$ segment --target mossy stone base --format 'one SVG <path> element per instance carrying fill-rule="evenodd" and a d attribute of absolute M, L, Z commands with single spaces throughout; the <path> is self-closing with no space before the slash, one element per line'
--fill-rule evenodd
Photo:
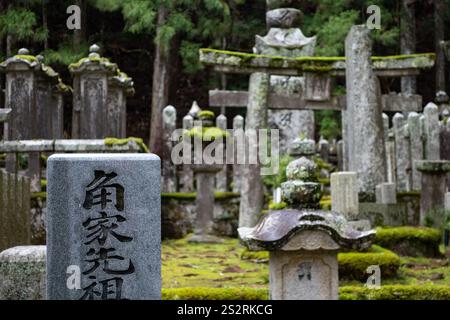
<path fill-rule="evenodd" d="M 439 249 L 439 246 L 441 242 L 441 233 L 435 229 L 420 227 L 398 227 L 396 228 L 378 228 L 375 243 L 391 250 L 402 256 L 419 257 L 428 257 L 433 258 L 441 256 Z"/>

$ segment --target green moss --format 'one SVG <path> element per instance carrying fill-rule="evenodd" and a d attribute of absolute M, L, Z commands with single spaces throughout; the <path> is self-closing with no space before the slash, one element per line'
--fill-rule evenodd
<path fill-rule="evenodd" d="M 372 56 L 372 60 L 376 61 L 385 60 L 402 60 L 414 58 L 428 58 L 434 60 L 436 59 L 436 54 L 434 53 L 420 53 L 416 54 L 400 55 L 380 56 Z"/>
<path fill-rule="evenodd" d="M 123 139 L 113 138 L 105 138 L 105 145 L 110 146 L 110 147 L 114 145 L 122 146 L 127 144 L 131 141 L 134 141 L 140 148 L 140 152 L 143 153 L 150 153 L 150 151 L 146 145 L 141 138 L 130 137 L 128 138 Z"/>
<path fill-rule="evenodd" d="M 260 262 L 268 262 L 269 258 L 269 252 L 267 251 L 251 251 L 246 248 L 244 249 L 243 249 L 240 256 L 242 260 L 252 260 Z"/>
<path fill-rule="evenodd" d="M 84 64 L 90 62 L 101 64 L 108 69 L 112 70 L 117 72 L 118 67 L 115 63 L 111 63 L 109 59 L 104 57 L 86 57 L 81 59 L 77 62 L 69 65 L 69 70 L 72 71 L 79 68 Z"/>
<path fill-rule="evenodd" d="M 339 291 L 340 295 L 340 300 L 450 300 L 450 286 L 424 285 L 384 285 L 379 289 L 371 289 L 363 287 L 350 286 L 346 287 L 341 287 Z"/>
<path fill-rule="evenodd" d="M 162 196 L 163 199 L 171 199 L 190 200 L 195 200 L 196 198 L 196 194 L 195 192 L 189 193 L 175 192 L 177 193 L 163 193 Z M 229 192 L 215 192 L 215 200 L 221 200 L 235 198 L 241 197 L 239 193 Z"/>
<path fill-rule="evenodd" d="M 217 127 L 195 127 L 186 132 L 186 134 L 190 137 L 195 137 L 201 139 L 203 140 L 201 141 L 213 141 L 219 138 L 224 138 L 228 137 L 229 133 L 228 132 Z"/>
<path fill-rule="evenodd" d="M 330 210 L 332 209 L 332 205 L 331 196 L 323 196 L 320 202 L 321 209 L 324 210 Z"/>
<path fill-rule="evenodd" d="M 47 180 L 45 179 L 41 179 L 41 189 L 42 191 L 46 191 L 47 185 Z"/>
<path fill-rule="evenodd" d="M 354 252 L 340 253 L 338 254 L 339 272 L 340 277 L 344 279 L 362 280 L 367 279 L 367 268 L 372 265 L 379 265 L 381 269 L 381 274 L 383 278 L 388 278 L 395 277 L 400 267 L 400 258 L 394 253 L 388 250 L 375 245 L 367 252 Z M 260 262 L 267 262 L 269 259 L 269 252 L 265 251 L 251 251 L 244 249 L 241 253 L 241 259 L 246 260 L 252 260 Z"/>
<path fill-rule="evenodd" d="M 377 289 L 372 289 L 356 286 L 347 286 L 339 288 L 339 299 L 342 300 L 450 300 L 450 286 L 424 285 L 387 285 Z M 259 288 L 232 287 L 224 288 L 194 287 L 187 287 L 189 288 L 162 289 L 162 299 L 165 300 L 268 300 L 268 290 Z"/>
<path fill-rule="evenodd" d="M 439 244 L 441 240 L 441 234 L 438 230 L 430 228 L 420 227 L 393 227 L 391 228 L 377 228 L 376 238 L 375 243 L 381 246 L 386 247 L 390 247 L 395 245 L 402 241 L 409 240 L 413 240 L 427 243 L 432 244 Z"/>
<path fill-rule="evenodd" d="M 261 55 L 255 54 L 212 49 L 200 49 L 200 54 L 212 55 L 212 60 L 218 61 L 225 60 L 232 62 L 227 64 L 239 67 L 244 67 L 262 65 L 257 62 L 262 61 L 270 68 L 293 68 L 305 71 L 306 72 L 329 72 L 336 69 L 343 68 L 336 65 L 340 62 L 344 63 L 347 59 L 344 57 L 304 57 L 288 58 L 279 56 Z M 435 54 L 431 53 L 426 53 L 424 54 L 402 55 L 395 56 L 379 57 L 375 56 L 371 59 L 375 62 L 386 62 L 394 60 L 416 59 L 415 63 L 417 67 L 428 66 L 430 59 L 435 60 Z"/>
<path fill-rule="evenodd" d="M 38 198 L 45 199 L 47 198 L 47 192 L 45 191 L 41 191 L 43 192 L 37 192 L 31 193 L 31 199 L 33 200 Z"/>
<path fill-rule="evenodd" d="M 37 62 L 38 60 L 36 56 L 30 55 L 16 55 L 15 58 L 27 61 L 31 63 L 33 62 Z"/>
<path fill-rule="evenodd" d="M 274 211 L 278 210 L 282 210 L 286 208 L 287 207 L 287 203 L 283 202 L 277 203 L 270 202 L 269 205 L 269 210 L 273 210 Z"/>
<path fill-rule="evenodd" d="M 195 287 L 188 288 L 162 289 L 162 300 L 268 300 L 268 290 L 266 289 L 247 288 L 243 287 L 223 288 Z"/>
<path fill-rule="evenodd" d="M 420 199 L 421 193 L 417 191 L 410 191 L 408 192 L 398 192 L 397 194 L 397 198 L 410 197 L 419 197 Z"/>
<path fill-rule="evenodd" d="M 268 266 L 265 264 L 256 264 L 250 261 L 244 261 L 240 259 L 240 251 L 242 250 L 237 239 L 232 239 L 224 238 L 224 242 L 219 244 L 192 244 L 188 243 L 187 239 L 173 240 L 164 240 L 162 246 L 162 274 L 163 288 L 206 287 L 210 288 L 219 287 L 241 287 L 267 289 L 268 281 Z"/>
<path fill-rule="evenodd" d="M 207 110 L 203 110 L 199 112 L 197 116 L 198 116 L 199 119 L 211 120 L 215 119 L 215 113 L 213 111 Z"/>
<path fill-rule="evenodd" d="M 338 254 L 339 270 L 339 274 L 341 278 L 352 279 L 361 281 L 368 278 L 367 268 L 372 265 L 378 265 L 381 270 L 381 275 L 383 278 L 396 277 L 400 264 L 400 258 L 393 252 L 375 245 L 367 252 L 344 252 Z"/>

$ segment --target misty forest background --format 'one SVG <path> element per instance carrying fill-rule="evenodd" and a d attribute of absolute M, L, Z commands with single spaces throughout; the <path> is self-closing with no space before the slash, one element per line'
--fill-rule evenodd
<path fill-rule="evenodd" d="M 144 138 L 150 145 L 153 152 L 160 153 L 160 117 L 162 108 L 169 104 L 174 105 L 182 118 L 196 99 L 202 108 L 208 107 L 208 90 L 216 88 L 225 89 L 247 89 L 248 77 L 240 75 L 221 75 L 202 67 L 198 60 L 198 49 L 204 47 L 251 52 L 256 34 L 265 35 L 267 31 L 265 22 L 266 0 L 26 0 L 18 1 L 0 0 L 0 61 L 15 54 L 20 47 L 27 47 L 34 55 L 41 54 L 45 55 L 45 63 L 55 68 L 68 85 L 72 82 L 67 66 L 88 54 L 89 45 L 96 43 L 102 48 L 102 55 L 109 58 L 135 80 L 136 95 L 128 99 L 128 135 Z M 437 90 L 448 89 L 448 70 L 445 66 L 445 59 L 438 45 L 439 41 L 450 38 L 445 26 L 450 24 L 450 0 L 415 0 L 415 14 L 406 18 L 404 5 L 412 0 L 302 0 L 304 19 L 302 29 L 306 36 L 318 35 L 318 47 L 315 55 L 344 56 L 344 40 L 351 25 L 365 23 L 368 17 L 365 9 L 374 3 L 382 8 L 382 30 L 374 31 L 374 55 L 398 55 L 407 47 L 415 47 L 415 52 L 438 52 L 437 68 L 418 77 L 417 93 L 424 95 L 424 102 L 432 101 Z M 317 134 L 330 139 L 340 137 L 339 113 L 328 111 L 316 112 Z M 65 10 L 72 4 L 79 5 L 82 10 L 82 30 L 72 31 L 67 29 L 66 22 L 69 16 Z M 383 92 L 400 91 L 400 81 L 383 79 L 382 84 Z M 67 101 L 65 113 L 66 132 L 70 132 L 71 101 Z M 237 113 L 246 114 L 244 109 L 228 109 L 227 114 L 230 120 Z M 415 39 L 411 37 L 411 26 L 415 26 Z M 4 78 L 0 82 L 4 89 Z"/>

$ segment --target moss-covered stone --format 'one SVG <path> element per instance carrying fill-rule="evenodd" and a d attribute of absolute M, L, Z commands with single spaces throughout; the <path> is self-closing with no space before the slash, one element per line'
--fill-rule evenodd
<path fill-rule="evenodd" d="M 255 289 L 242 287 L 242 288 L 237 287 L 231 288 L 219 288 L 197 287 L 193 287 L 189 288 L 162 289 L 162 299 L 165 300 L 268 300 L 268 289 Z"/>
<path fill-rule="evenodd" d="M 400 258 L 393 252 L 378 246 L 374 245 L 368 252 L 344 252 L 338 254 L 339 270 L 339 276 L 343 279 L 351 279 L 360 281 L 364 281 L 368 277 L 367 270 L 368 266 L 377 265 L 381 268 L 381 274 L 382 278 L 390 278 L 396 276 L 400 266 Z"/>
<path fill-rule="evenodd" d="M 426 160 L 422 161 L 418 161 L 416 166 L 418 171 L 428 173 L 441 173 L 450 172 L 450 161 L 439 160 L 435 161 Z"/>
<path fill-rule="evenodd" d="M 433 257 L 438 257 L 441 255 L 439 251 L 439 246 L 441 242 L 441 234 L 439 230 L 421 227 L 395 227 L 391 228 L 377 228 L 377 232 L 375 242 L 376 244 L 389 249 L 400 255 L 416 257 L 418 256 Z"/>
<path fill-rule="evenodd" d="M 147 146 L 144 142 L 143 139 L 134 137 L 130 137 L 128 138 L 121 139 L 115 138 L 105 138 L 105 145 L 110 146 L 118 145 L 119 146 L 127 145 L 128 143 L 132 141 L 136 143 L 139 147 L 140 149 L 140 153 L 150 153 L 150 151 Z"/>
<path fill-rule="evenodd" d="M 215 113 L 213 111 L 207 110 L 201 110 L 197 115 L 197 117 L 201 120 L 213 120 L 215 117 Z"/>
<path fill-rule="evenodd" d="M 207 141 L 205 142 L 213 141 L 219 138 L 224 138 L 228 137 L 229 133 L 228 132 L 217 127 L 195 127 L 186 132 L 186 136 L 202 139 L 202 141 Z"/>
<path fill-rule="evenodd" d="M 342 300 L 450 300 L 450 287 L 446 286 L 428 285 L 386 285 L 378 289 L 372 289 L 356 286 L 347 286 L 339 288 L 339 299 Z M 269 294 L 267 289 L 238 287 L 226 288 L 191 287 L 187 288 L 162 289 L 162 300 L 268 300 Z"/>
<path fill-rule="evenodd" d="M 341 71 L 345 70 L 346 57 L 310 57 L 306 56 L 293 58 L 278 56 L 262 55 L 247 53 L 222 50 L 208 49 L 200 49 L 200 61 L 208 65 L 220 65 L 232 68 L 271 68 L 275 69 L 279 68 L 292 69 L 296 69 L 301 72 L 328 73 L 332 71 Z M 374 68 L 379 70 L 394 68 L 402 69 L 419 68 L 430 68 L 434 66 L 435 56 L 434 52 L 424 54 L 402 55 L 396 56 L 378 57 L 376 56 L 372 57 Z"/>
<path fill-rule="evenodd" d="M 39 61 L 38 60 L 36 56 L 30 55 L 19 55 L 21 54 L 13 56 L 17 59 L 25 60 L 26 61 L 30 63 L 35 62 Z"/>

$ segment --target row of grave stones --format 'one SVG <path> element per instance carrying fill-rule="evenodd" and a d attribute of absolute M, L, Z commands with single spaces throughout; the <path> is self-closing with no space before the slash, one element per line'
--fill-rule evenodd
<path fill-rule="evenodd" d="M 99 56 L 99 46 L 92 45 L 89 56 L 70 66 L 69 69 L 74 77 L 73 89 L 63 83 L 58 73 L 44 63 L 44 56 L 32 56 L 27 49 L 20 49 L 18 54 L 8 59 L 0 64 L 0 72 L 6 73 L 5 100 L 5 109 L 11 110 L 9 119 L 4 123 L 4 141 L 43 139 L 62 139 L 64 135 L 64 98 L 72 92 L 73 96 L 72 129 L 71 138 L 76 139 L 102 139 L 106 137 L 126 138 L 126 97 L 133 93 L 133 81 L 125 73 L 121 72 L 116 64 L 112 63 L 106 58 Z M 40 159 L 39 154 L 31 152 L 28 157 L 28 176 L 31 180 L 32 191 L 40 191 Z M 8 172 L 15 173 L 18 169 L 16 154 L 9 153 L 6 160 L 6 168 Z"/>
<path fill-rule="evenodd" d="M 161 218 L 160 159 L 153 154 L 137 155 L 66 154 L 51 156 L 48 161 L 48 227 L 47 246 L 12 248 L 0 253 L 0 297 L 43 298 L 42 291 L 46 287 L 46 297 L 53 300 L 68 299 L 94 300 L 119 299 L 161 299 Z M 289 164 L 286 172 L 288 180 L 283 186 L 283 200 L 289 204 L 288 210 L 270 212 L 255 229 L 240 229 L 241 237 L 251 250 L 270 250 L 270 295 L 272 299 L 338 299 L 338 274 L 337 253 L 343 248 L 368 248 L 376 233 L 372 230 L 359 230 L 351 224 L 352 217 L 346 213 L 318 211 L 321 189 L 315 178 L 316 166 L 309 158 L 299 156 L 304 151 L 293 146 L 293 156 L 298 158 Z M 27 274 L 20 274 L 25 266 Z"/>
<path fill-rule="evenodd" d="M 388 171 L 387 182 L 396 184 L 398 192 L 421 191 L 421 175 L 416 166 L 418 160 L 450 160 L 450 155 L 447 150 L 446 143 L 450 130 L 446 116 L 439 117 L 447 110 L 444 105 L 438 106 L 433 103 L 429 103 L 424 109 L 423 113 L 411 112 L 407 114 L 396 113 L 392 119 L 392 128 L 390 128 L 390 118 L 385 114 L 383 114 L 385 141 L 386 159 Z"/>

